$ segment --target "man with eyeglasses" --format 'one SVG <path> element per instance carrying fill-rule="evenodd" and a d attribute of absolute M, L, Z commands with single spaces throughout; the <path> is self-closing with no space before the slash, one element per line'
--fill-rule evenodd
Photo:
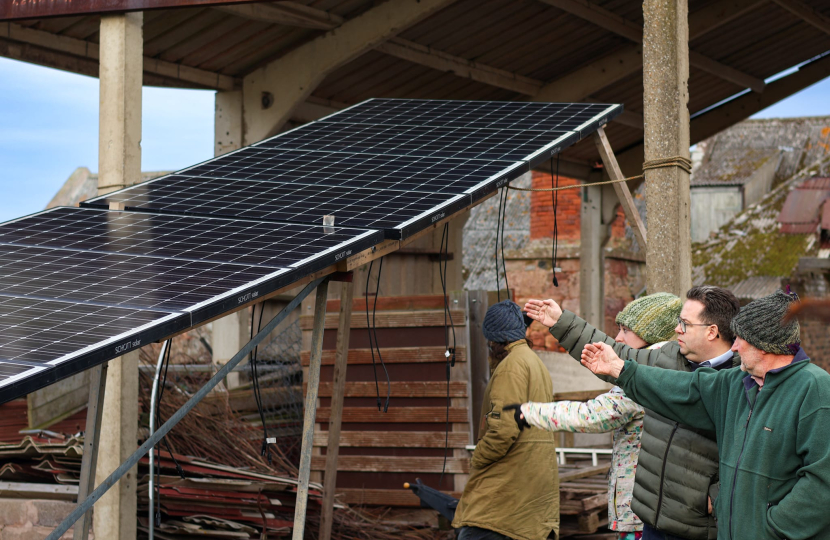
<path fill-rule="evenodd" d="M 715 432 L 691 428 L 646 409 L 639 461 L 636 472 L 632 510 L 644 523 L 643 540 L 715 540 L 717 536 L 717 521 L 711 510 L 719 492 L 718 454 Z M 678 339 L 646 354 L 636 355 L 637 350 L 622 344 L 615 344 L 614 340 L 569 311 L 564 311 L 552 300 L 529 300 L 525 307 L 528 316 L 549 327 L 551 333 L 574 359 L 579 361 L 584 345 L 604 341 L 622 358 L 633 358 L 645 364 L 671 370 L 691 372 L 703 367 L 719 370 L 740 366 L 740 359 L 730 351 L 735 338 L 729 324 L 740 308 L 737 298 L 728 290 L 711 286 L 697 286 L 688 291 L 675 330 Z"/>

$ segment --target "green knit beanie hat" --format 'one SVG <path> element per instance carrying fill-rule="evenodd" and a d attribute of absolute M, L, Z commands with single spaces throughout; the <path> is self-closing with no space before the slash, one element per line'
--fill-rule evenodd
<path fill-rule="evenodd" d="M 798 301 L 798 296 L 794 293 L 789 293 L 779 290 L 772 294 L 755 300 L 744 306 L 731 322 L 731 328 L 733 333 L 758 349 L 771 353 L 782 355 L 791 355 L 797 353 L 800 343 L 800 325 L 795 319 L 789 323 L 782 325 L 782 321 L 791 303 Z"/>
<path fill-rule="evenodd" d="M 655 293 L 635 300 L 628 304 L 616 317 L 616 323 L 630 328 L 633 332 L 647 343 L 652 344 L 672 339 L 675 335 L 674 330 L 678 323 L 678 318 L 682 308 L 682 302 L 680 298 L 670 293 Z"/>

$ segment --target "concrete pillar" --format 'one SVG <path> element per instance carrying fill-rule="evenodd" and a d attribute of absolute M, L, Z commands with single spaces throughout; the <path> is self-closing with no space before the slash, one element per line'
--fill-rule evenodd
<path fill-rule="evenodd" d="M 215 121 L 214 125 L 215 141 L 215 155 L 218 156 L 240 148 L 243 144 L 243 103 L 241 91 L 218 91 L 215 98 Z M 235 355 L 249 339 L 249 310 L 242 310 L 212 322 L 212 338 L 213 360 L 216 365 L 223 365 Z M 228 377 L 225 382 L 230 389 L 239 384 L 239 372 L 233 372 Z"/>
<path fill-rule="evenodd" d="M 102 15 L 100 29 L 100 59 L 99 168 L 98 193 L 104 194 L 138 182 L 141 177 L 141 135 L 143 44 L 143 13 Z M 96 485 L 102 481 L 135 451 L 137 446 L 138 402 L 138 349 L 109 362 L 96 477 Z M 112 487 L 96 504 L 94 510 L 94 529 L 96 537 L 117 540 L 132 540 L 136 538 L 136 472 L 135 467 Z"/>
<path fill-rule="evenodd" d="M 243 103 L 241 91 L 218 91 L 215 97 L 215 156 L 219 156 L 241 147 L 243 140 Z"/>
<path fill-rule="evenodd" d="M 645 150 L 645 161 L 678 156 L 689 158 L 690 134 L 688 102 L 689 53 L 688 46 L 688 0 L 645 0 L 643 4 L 644 24 L 643 59 Z M 689 173 L 678 167 L 672 166 L 646 171 L 645 175 L 648 224 L 647 231 L 647 289 L 649 293 L 662 291 L 674 293 L 682 297 L 691 285 L 690 191 Z"/>
<path fill-rule="evenodd" d="M 603 246 L 607 236 L 607 227 L 603 224 L 602 215 L 602 186 L 590 186 L 582 188 L 582 200 L 580 220 L 580 308 L 581 316 L 588 322 L 597 328 L 604 330 L 604 267 Z M 601 180 L 601 174 L 592 174 L 588 182 L 595 182 Z"/>

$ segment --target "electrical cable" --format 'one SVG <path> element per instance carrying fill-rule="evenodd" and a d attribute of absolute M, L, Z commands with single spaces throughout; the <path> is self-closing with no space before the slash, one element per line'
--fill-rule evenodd
<path fill-rule="evenodd" d="M 377 278 L 377 285 L 373 307 L 372 316 L 372 331 L 374 335 L 374 343 L 377 350 L 379 360 L 387 380 L 387 395 L 383 410 L 384 413 L 388 412 L 391 395 L 391 380 L 387 369 L 383 360 L 376 332 L 376 325 L 375 320 L 376 310 L 383 265 L 384 257 L 381 257 L 379 267 Z M 380 405 L 380 398 L 378 394 L 378 405 Z"/>
<path fill-rule="evenodd" d="M 366 315 L 367 329 L 369 341 L 369 346 L 372 359 L 372 366 L 375 384 L 376 384 L 376 391 L 378 412 L 382 410 L 378 379 L 377 375 L 375 358 L 374 354 L 373 335 L 369 314 L 369 284 L 374 261 L 371 261 L 367 274 L 365 289 Z"/>
<path fill-rule="evenodd" d="M 259 383 L 257 362 L 258 346 L 251 351 L 249 361 L 251 368 L 252 390 L 255 400 L 262 425 L 263 433 L 263 440 L 261 448 L 261 456 L 266 457 L 271 464 L 271 456 L 268 447 L 269 439 L 262 401 L 260 384 Z M 257 325 L 257 333 L 261 330 L 261 326 L 264 313 L 264 301 L 260 305 L 260 310 L 259 321 Z M 256 313 L 256 305 L 252 306 L 251 329 L 251 339 L 253 339 L 254 331 L 254 324 Z"/>
<path fill-rule="evenodd" d="M 445 354 L 446 362 L 447 396 L 446 416 L 445 425 L 445 440 L 444 459 L 438 485 L 440 490 L 445 473 L 449 447 L 448 442 L 448 436 L 450 428 L 449 413 L 451 403 L 450 396 L 451 368 L 454 366 L 456 358 L 456 338 L 454 326 L 447 293 L 447 265 L 448 257 L 449 232 L 448 223 L 445 224 L 439 249 L 439 257 L 443 256 L 443 269 L 441 257 L 439 260 L 439 275 L 442 287 L 444 302 L 444 318 L 445 342 L 446 350 Z M 452 329 L 452 340 L 453 346 L 449 348 L 449 330 Z"/>
<path fill-rule="evenodd" d="M 501 224 L 501 212 L 502 200 L 501 193 L 499 193 L 499 200 L 497 208 L 497 227 L 495 239 L 495 250 L 494 254 L 495 262 L 496 280 L 497 302 L 500 302 L 500 287 L 499 266 L 498 251 L 499 241 L 500 235 L 499 235 Z"/>
<path fill-rule="evenodd" d="M 558 193 L 557 189 L 559 185 L 559 169 L 560 157 L 557 153 L 555 175 L 554 177 L 553 156 L 551 156 L 551 186 L 553 190 L 551 194 L 552 200 L 553 223 L 552 238 L 552 282 L 555 288 L 559 286 L 556 274 L 556 262 L 558 254 L 558 223 L 557 219 Z"/>
<path fill-rule="evenodd" d="M 502 205 L 501 226 L 501 235 L 502 257 L 502 262 L 508 301 L 510 298 L 510 291 L 508 279 L 508 275 L 506 270 L 505 253 L 504 234 L 506 217 L 507 203 L 508 189 L 506 185 L 502 190 L 504 197 L 504 204 Z"/>

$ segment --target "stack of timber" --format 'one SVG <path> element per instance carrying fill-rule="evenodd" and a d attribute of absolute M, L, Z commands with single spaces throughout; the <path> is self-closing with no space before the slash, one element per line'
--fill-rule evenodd
<path fill-rule="evenodd" d="M 353 299 L 339 451 L 336 488 L 337 500 L 348 504 L 366 506 L 418 507 L 419 499 L 401 486 L 418 476 L 427 485 L 459 497 L 467 481 L 469 470 L 469 453 L 464 447 L 472 442 L 471 378 L 468 357 L 469 330 L 467 311 L 468 293 L 448 297 L 456 341 L 456 359 L 447 382 L 444 299 L 443 295 L 378 297 L 374 316 L 375 298 L 370 296 L 369 311 L 390 381 L 389 385 L 376 353 L 377 387 L 368 334 L 365 297 Z M 321 481 L 325 469 L 329 422 L 333 413 L 331 401 L 340 300 L 329 300 L 328 304 L 323 345 L 321 379 L 314 437 L 314 454 L 312 460 L 312 479 Z M 309 358 L 312 315 L 302 315 L 303 346 L 301 357 L 306 375 Z M 378 411 L 378 393 L 383 404 L 390 395 L 388 412 Z M 444 470 L 445 448 L 447 456 Z"/>
<path fill-rule="evenodd" d="M 559 465 L 560 481 L 560 538 L 566 538 L 570 536 L 599 533 L 605 531 L 608 524 L 607 506 L 608 502 L 608 490 L 607 475 L 610 467 L 608 463 L 592 466 L 589 461 L 585 464 Z"/>

